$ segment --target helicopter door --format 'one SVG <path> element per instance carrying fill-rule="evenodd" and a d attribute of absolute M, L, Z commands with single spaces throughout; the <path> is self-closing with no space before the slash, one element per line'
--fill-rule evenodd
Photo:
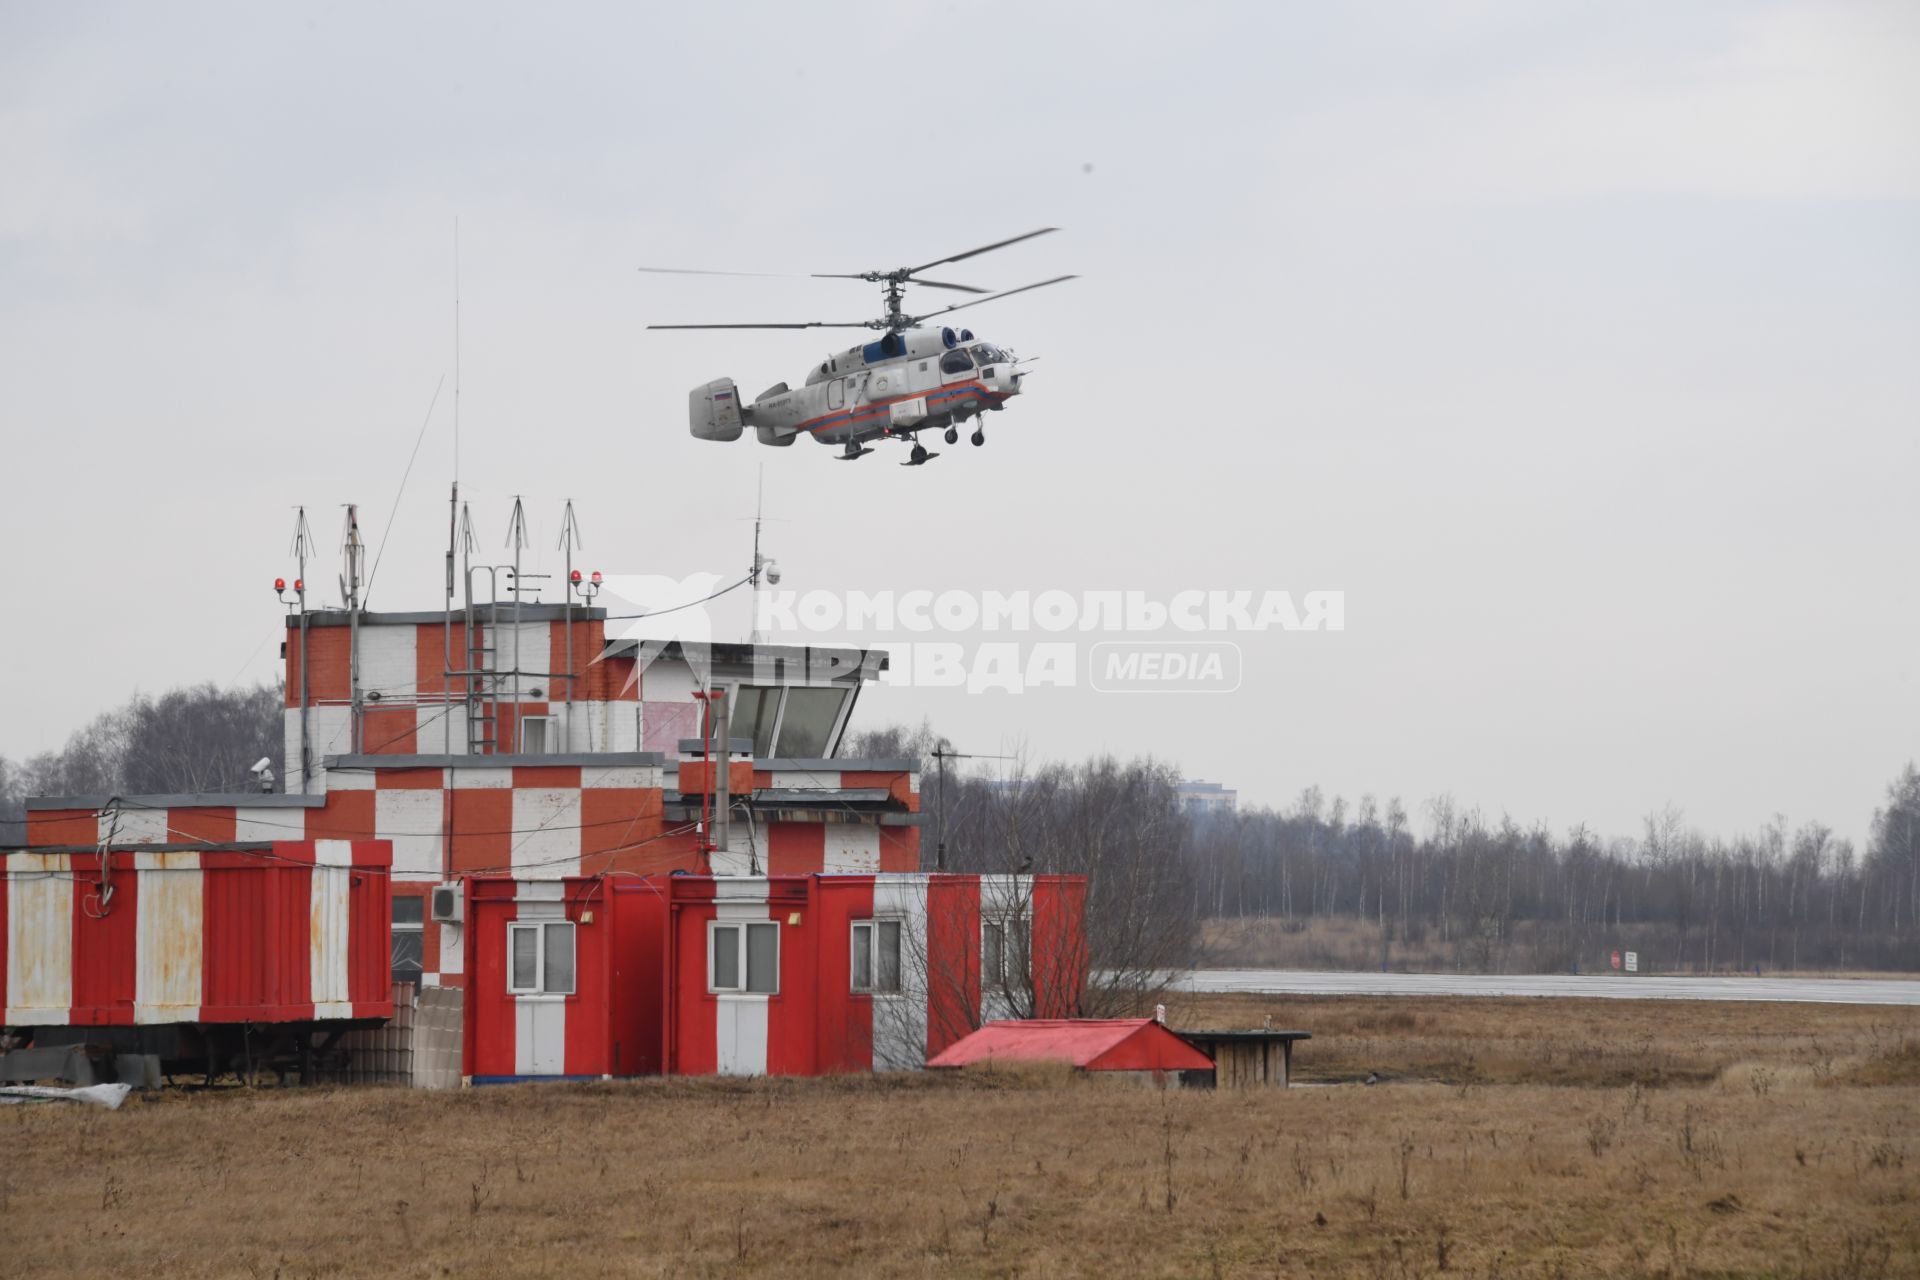
<path fill-rule="evenodd" d="M 941 382 L 948 385 L 969 379 L 974 375 L 975 365 L 969 353 L 963 348 L 956 348 L 945 352 L 940 361 Z"/>
<path fill-rule="evenodd" d="M 836 378 L 828 385 L 828 410 L 837 410 L 844 407 L 845 399 L 845 378 Z"/>

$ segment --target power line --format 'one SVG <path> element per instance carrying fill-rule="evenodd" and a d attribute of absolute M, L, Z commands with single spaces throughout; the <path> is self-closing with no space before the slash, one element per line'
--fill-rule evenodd
<path fill-rule="evenodd" d="M 368 581 L 361 602 L 363 609 L 370 598 L 371 591 L 384 550 L 384 546 L 390 534 L 406 486 L 446 378 L 444 372 L 438 381 L 425 417 L 418 432 L 391 509 Z"/>

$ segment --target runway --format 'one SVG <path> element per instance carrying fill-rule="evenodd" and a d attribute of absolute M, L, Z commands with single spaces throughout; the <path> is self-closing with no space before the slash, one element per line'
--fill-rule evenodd
<path fill-rule="evenodd" d="M 1251 994 L 1527 997 L 1834 1003 L 1920 1007 L 1920 979 L 1844 979 L 1594 975 L 1518 975 L 1514 976 L 1258 970 L 1198 970 L 1174 981 L 1174 989 L 1198 993 L 1247 993 Z"/>

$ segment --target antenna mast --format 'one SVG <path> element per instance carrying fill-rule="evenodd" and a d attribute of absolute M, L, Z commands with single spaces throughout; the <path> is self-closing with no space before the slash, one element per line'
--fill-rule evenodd
<path fill-rule="evenodd" d="M 513 741 L 507 746 L 510 752 L 520 750 L 520 677 L 522 666 L 520 649 L 522 592 L 521 553 L 528 543 L 527 529 L 521 495 L 515 495 L 507 541 L 513 552 L 512 577 L 513 607 L 513 663 L 511 677 L 511 696 L 514 713 Z"/>
<path fill-rule="evenodd" d="M 758 626 L 762 616 L 761 595 L 764 584 L 769 581 L 777 584 L 780 576 L 778 566 L 772 557 L 763 557 L 760 550 L 764 480 L 764 464 L 761 463 L 756 488 L 756 513 L 754 519 L 754 538 L 752 568 L 752 605 L 753 615 L 750 621 L 749 644 L 763 643 L 766 638 Z"/>
<path fill-rule="evenodd" d="M 461 335 L 461 313 L 459 219 L 456 214 L 454 226 L 455 288 L 454 331 L 455 346 L 454 431 L 454 483 L 457 487 L 460 468 L 460 400 L 461 392 L 460 369 Z"/>
<path fill-rule="evenodd" d="M 569 497 L 565 502 L 563 518 L 559 538 L 559 548 L 565 552 L 565 591 L 563 612 L 566 641 L 565 649 L 567 696 L 566 726 L 567 750 L 575 749 L 574 726 L 575 676 L 572 611 L 576 594 L 572 555 L 575 548 L 583 546 L 572 501 Z"/>
<path fill-rule="evenodd" d="M 349 659 L 350 679 L 351 748 L 356 754 L 362 749 L 362 695 L 360 685 L 357 638 L 361 609 L 361 590 L 365 548 L 357 522 L 357 504 L 346 504 L 346 514 L 342 542 L 343 562 L 340 583 L 341 594 L 349 613 L 350 643 Z"/>
<path fill-rule="evenodd" d="M 308 617 L 305 602 L 305 577 L 307 558 L 314 546 L 303 506 L 297 507 L 296 525 L 290 550 L 296 559 L 298 568 L 295 585 L 299 611 L 300 696 L 300 758 L 298 762 L 301 794 L 307 793 L 311 769 L 309 702 L 309 680 Z"/>

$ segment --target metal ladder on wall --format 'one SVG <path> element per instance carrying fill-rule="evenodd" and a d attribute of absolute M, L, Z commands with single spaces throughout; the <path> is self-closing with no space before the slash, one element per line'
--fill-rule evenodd
<path fill-rule="evenodd" d="M 469 579 L 466 606 L 466 663 L 468 671 L 481 674 L 469 676 L 466 711 L 467 751 L 469 755 L 492 754 L 498 750 L 499 699 L 498 637 L 500 633 L 500 602 L 498 595 L 497 570 L 490 566 L 474 566 L 475 570 L 486 569 L 489 586 L 488 599 L 480 604 L 475 602 Z M 485 612 L 485 620 L 480 619 L 482 608 Z"/>

